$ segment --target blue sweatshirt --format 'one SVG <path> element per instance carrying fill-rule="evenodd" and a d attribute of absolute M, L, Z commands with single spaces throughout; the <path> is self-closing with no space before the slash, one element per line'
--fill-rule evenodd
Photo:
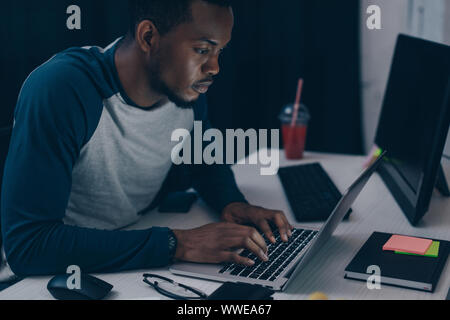
<path fill-rule="evenodd" d="M 193 129 L 193 121 L 203 121 L 203 131 L 209 128 L 206 99 L 203 95 L 191 109 L 180 109 L 171 102 L 150 110 L 140 108 L 131 101 L 122 88 L 114 62 L 114 56 L 118 40 L 105 49 L 96 47 L 72 48 L 58 54 L 31 73 L 21 90 L 15 112 L 15 122 L 4 173 L 1 210 L 3 244 L 9 266 L 18 277 L 65 273 L 68 266 L 77 264 L 83 272 L 100 273 L 165 266 L 169 264 L 168 241 L 168 228 L 158 227 L 140 231 L 120 231 L 119 229 L 136 222 L 141 214 L 156 207 L 169 192 L 195 188 L 206 203 L 219 212 L 230 202 L 246 202 L 237 187 L 231 169 L 225 165 L 173 165 L 170 161 L 172 144 L 170 134 L 175 128 Z"/>

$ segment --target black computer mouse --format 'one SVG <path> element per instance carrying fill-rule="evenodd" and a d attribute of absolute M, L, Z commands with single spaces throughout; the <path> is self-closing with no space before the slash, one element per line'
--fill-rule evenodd
<path fill-rule="evenodd" d="M 57 275 L 51 279 L 48 283 L 47 288 L 51 294 L 55 299 L 62 300 L 101 300 L 110 292 L 113 287 L 114 286 L 102 280 L 87 274 L 82 273 L 80 277 L 80 289 L 69 289 L 67 286 L 67 281 L 71 274 Z"/>

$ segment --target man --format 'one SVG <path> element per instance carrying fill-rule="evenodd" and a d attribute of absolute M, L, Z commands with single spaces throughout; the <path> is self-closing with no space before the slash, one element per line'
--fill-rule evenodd
<path fill-rule="evenodd" d="M 107 48 L 72 48 L 55 56 L 31 74 L 21 90 L 15 113 L 15 124 L 5 171 L 2 200 L 2 232 L 7 260 L 13 272 L 20 276 L 63 273 L 69 265 L 77 265 L 85 272 L 109 272 L 165 266 L 176 260 L 206 263 L 233 262 L 251 266 L 255 261 L 236 255 L 235 248 L 247 248 L 262 260 L 267 261 L 267 247 L 257 228 L 275 242 L 269 223 L 273 223 L 279 230 L 283 241 L 287 241 L 292 228 L 283 213 L 249 205 L 239 191 L 229 167 L 218 165 L 191 165 L 173 166 L 171 160 L 171 133 L 178 128 L 192 129 L 194 120 L 204 121 L 204 127 L 208 128 L 205 94 L 219 70 L 219 55 L 231 38 L 233 14 L 228 1 L 212 0 L 140 0 L 131 2 L 131 27 L 125 38 L 119 39 Z M 118 230 L 136 222 L 142 213 L 156 206 L 169 191 L 186 189 L 193 186 L 212 208 L 221 213 L 222 222 L 208 225 L 192 230 L 173 230 L 157 227 L 139 231 L 122 231 Z"/>

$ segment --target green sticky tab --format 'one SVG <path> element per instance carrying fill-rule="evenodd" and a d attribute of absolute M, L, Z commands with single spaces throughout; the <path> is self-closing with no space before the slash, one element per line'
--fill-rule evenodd
<path fill-rule="evenodd" d="M 436 241 L 433 241 L 426 253 L 423 256 L 430 257 L 438 257 L 440 242 Z M 418 256 L 422 256 L 422 255 L 415 254 L 406 252 L 396 251 L 394 252 L 398 254 L 413 255 Z"/>

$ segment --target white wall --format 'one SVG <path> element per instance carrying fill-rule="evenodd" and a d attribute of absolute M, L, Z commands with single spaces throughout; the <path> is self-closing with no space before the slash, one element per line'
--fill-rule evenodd
<path fill-rule="evenodd" d="M 369 30 L 366 25 L 366 18 L 361 19 L 361 40 L 363 116 L 364 140 L 366 152 L 372 147 L 386 87 L 397 37 L 399 33 L 404 33 L 450 45 L 450 0 L 361 0 L 361 17 L 368 17 L 366 11 L 369 5 L 377 5 L 381 7 L 382 30 Z M 446 154 L 450 154 L 450 132 L 447 141 Z"/>

